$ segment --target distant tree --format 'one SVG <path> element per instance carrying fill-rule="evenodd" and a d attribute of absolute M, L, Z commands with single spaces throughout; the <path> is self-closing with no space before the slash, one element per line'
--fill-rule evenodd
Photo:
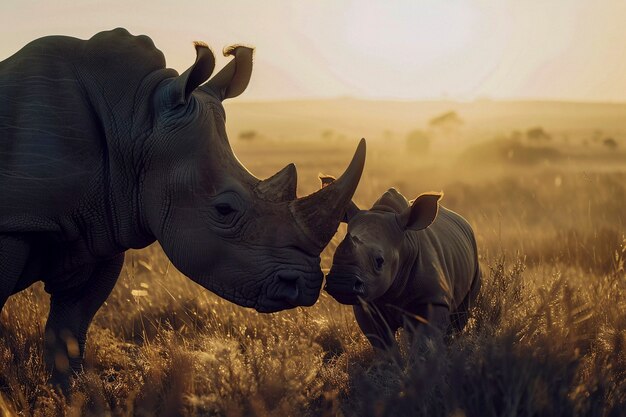
<path fill-rule="evenodd" d="M 523 136 L 522 134 L 523 133 L 518 130 L 515 130 L 511 132 L 510 139 L 517 142 L 521 141 Z"/>
<path fill-rule="evenodd" d="M 239 139 L 242 140 L 247 141 L 251 141 L 257 138 L 258 137 L 258 133 L 254 130 L 244 130 L 239 133 Z"/>
<path fill-rule="evenodd" d="M 449 111 L 433 118 L 429 122 L 429 126 L 433 128 L 441 128 L 447 130 L 451 129 L 455 129 L 459 127 L 464 123 L 458 114 L 454 111 Z"/>
<path fill-rule="evenodd" d="M 530 146 L 521 142 L 508 138 L 497 137 L 493 139 L 469 145 L 462 153 L 460 161 L 481 166 L 488 164 L 508 164 L 525 165 L 550 164 L 561 159 L 563 155 L 556 149 L 549 146 Z"/>
<path fill-rule="evenodd" d="M 334 135 L 334 131 L 331 129 L 327 129 L 323 131 L 321 135 L 323 139 L 327 139 L 325 140 L 331 139 Z"/>
<path fill-rule="evenodd" d="M 427 154 L 430 149 L 430 140 L 427 134 L 421 130 L 413 130 L 407 134 L 406 143 L 407 151 L 417 154 Z"/>
<path fill-rule="evenodd" d="M 550 135 L 541 127 L 533 127 L 535 128 L 528 129 L 526 132 L 526 137 L 529 141 L 538 142 L 542 142 L 551 140 L 551 135 Z"/>
<path fill-rule="evenodd" d="M 618 145 L 618 144 L 615 139 L 611 138 L 605 138 L 602 143 L 603 143 L 604 146 L 611 150 L 613 150 L 617 149 Z"/>

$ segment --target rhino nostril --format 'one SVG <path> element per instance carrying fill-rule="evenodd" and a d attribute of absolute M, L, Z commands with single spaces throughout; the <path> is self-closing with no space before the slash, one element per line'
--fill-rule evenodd
<path fill-rule="evenodd" d="M 297 281 L 301 276 L 302 275 L 298 272 L 292 271 L 281 271 L 277 273 L 278 278 L 283 281 L 289 281 L 287 282 L 293 281 Z"/>
<path fill-rule="evenodd" d="M 277 293 L 278 297 L 286 300 L 292 303 L 296 303 L 300 294 L 299 288 L 296 283 L 290 282 L 292 283 L 284 283 L 284 285 L 281 285 Z"/>
<path fill-rule="evenodd" d="M 280 271 L 276 273 L 277 281 L 276 279 L 277 286 L 275 292 L 274 298 L 288 301 L 288 302 L 296 306 L 300 295 L 300 290 L 299 286 L 302 275 L 300 272 L 292 271 Z"/>

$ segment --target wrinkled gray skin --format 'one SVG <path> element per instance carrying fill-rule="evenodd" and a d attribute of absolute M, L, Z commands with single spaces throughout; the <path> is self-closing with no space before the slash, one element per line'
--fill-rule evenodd
<path fill-rule="evenodd" d="M 424 320 L 440 331 L 462 330 L 468 319 L 468 309 L 473 303 L 480 288 L 481 278 L 474 235 L 470 225 L 459 214 L 438 205 L 442 194 L 434 193 L 422 194 L 410 204 L 396 189 L 390 189 L 368 210 L 360 210 L 353 203 L 347 211 L 345 220 L 348 224 L 347 234 L 336 250 L 332 267 L 326 279 L 326 291 L 341 303 L 352 304 L 357 322 L 374 347 L 384 349 L 393 345 L 395 331 L 402 326 L 407 330 L 413 330 Z"/>
<path fill-rule="evenodd" d="M 356 187 L 363 168 L 366 148 L 362 140 L 354 159 L 333 190 L 296 199 L 296 173 L 293 163 L 263 182 L 251 175 L 232 153 L 225 131 L 225 116 L 221 101 L 244 92 L 252 71 L 252 49 L 233 46 L 224 52 L 235 57 L 207 83 L 215 64 L 213 53 L 203 44 L 196 43 L 196 62 L 181 75 L 165 66 L 164 56 L 146 36 L 133 36 L 123 29 L 115 29 L 84 40 L 60 36 L 45 37 L 32 42 L 0 64 L 0 310 L 9 296 L 41 279 L 52 300 L 45 333 L 45 360 L 56 381 L 66 385 L 71 372 L 81 370 L 88 325 L 116 283 L 127 248 L 142 248 L 157 240 L 176 267 L 199 284 L 232 302 L 267 313 L 316 302 L 323 278 L 318 256 L 334 233 Z"/>

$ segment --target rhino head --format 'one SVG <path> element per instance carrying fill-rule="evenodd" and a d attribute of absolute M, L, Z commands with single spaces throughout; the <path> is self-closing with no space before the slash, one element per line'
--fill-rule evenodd
<path fill-rule="evenodd" d="M 355 203 L 350 203 L 342 220 L 348 224 L 346 237 L 338 246 L 333 258 L 333 263 L 326 280 L 325 290 L 339 302 L 345 304 L 358 304 L 360 300 L 373 301 L 386 293 L 398 277 L 402 275 L 403 259 L 406 255 L 407 232 L 425 229 L 434 221 L 437 215 L 441 193 L 424 193 L 410 203 L 399 192 L 392 188 L 384 193 L 376 202 L 370 210 L 360 210 Z M 333 181 L 333 177 L 322 177 L 323 186 Z"/>
<path fill-rule="evenodd" d="M 196 44 L 197 57 L 194 65 L 182 74 L 167 78 L 160 83 L 154 95 L 154 117 L 142 191 L 145 222 L 176 268 L 196 282 L 220 296 L 241 306 L 252 307 L 261 312 L 272 312 L 294 307 L 313 305 L 318 298 L 323 279 L 320 267 L 320 254 L 337 229 L 340 219 L 356 188 L 362 172 L 365 156 L 365 143 L 362 139 L 348 168 L 333 186 L 302 198 L 296 197 L 297 175 L 295 167 L 292 163 L 266 180 L 257 179 L 238 161 L 229 144 L 225 128 L 225 113 L 221 101 L 240 95 L 247 87 L 252 71 L 252 49 L 245 47 L 230 47 L 224 53 L 234 57 L 221 71 L 208 81 L 214 68 L 214 55 L 204 44 Z"/>

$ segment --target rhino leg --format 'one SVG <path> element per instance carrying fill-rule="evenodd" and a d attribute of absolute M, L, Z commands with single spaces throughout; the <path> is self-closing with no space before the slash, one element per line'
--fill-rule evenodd
<path fill-rule="evenodd" d="M 23 240 L 18 237 L 11 235 L 0 235 L 0 312 L 8 298 L 12 293 L 21 275 L 29 255 L 30 249 L 29 245 Z"/>
<path fill-rule="evenodd" d="M 359 305 L 354 305 L 353 309 L 356 320 L 360 328 L 372 346 L 378 349 L 387 350 L 394 346 L 395 342 L 395 332 L 400 326 L 388 315 L 382 310 L 371 305 L 368 305 L 367 310 Z"/>
<path fill-rule="evenodd" d="M 71 375 L 82 371 L 87 331 L 91 321 L 97 311 L 107 298 L 115 285 L 123 264 L 124 255 L 120 254 L 114 258 L 87 268 L 80 273 L 90 274 L 81 286 L 65 292 L 61 291 L 51 293 L 51 299 L 50 310 L 45 331 L 45 360 L 47 369 L 52 375 L 52 385 L 59 385 L 64 391 L 68 390 Z"/>

